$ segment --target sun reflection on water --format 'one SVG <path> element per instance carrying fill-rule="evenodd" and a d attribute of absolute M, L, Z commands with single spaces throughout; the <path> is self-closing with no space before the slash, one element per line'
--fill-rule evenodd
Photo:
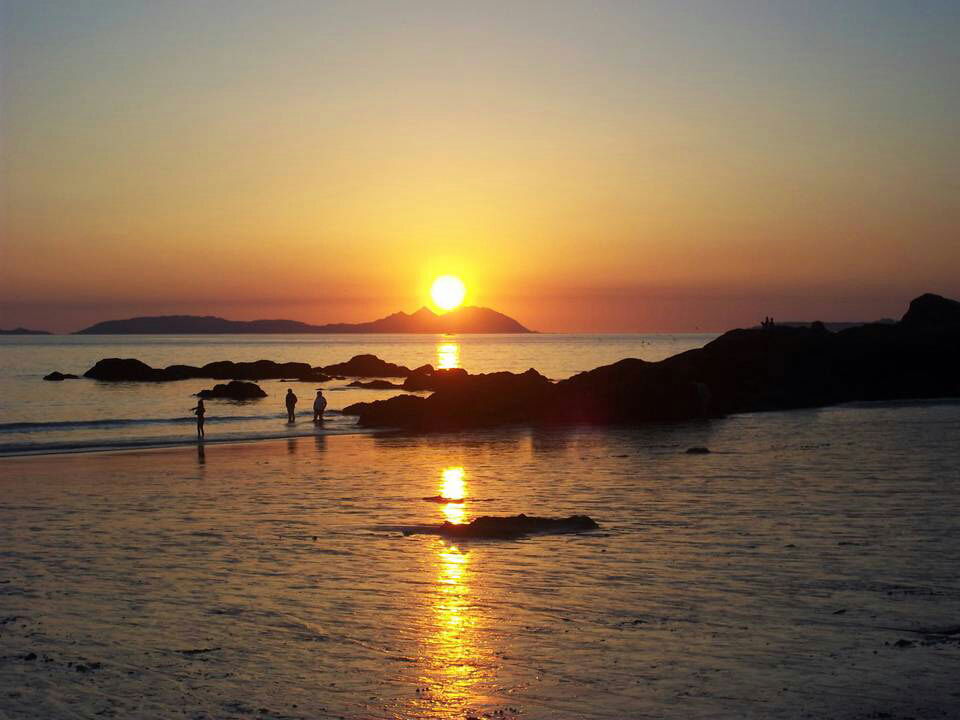
<path fill-rule="evenodd" d="M 489 702 L 490 687 L 497 669 L 496 659 L 484 640 L 482 630 L 483 618 L 477 598 L 480 578 L 477 574 L 477 566 L 481 558 L 476 552 L 444 539 L 437 538 L 422 547 L 428 552 L 433 582 L 424 616 L 427 620 L 422 639 L 422 657 L 425 663 L 417 680 L 418 685 L 426 686 L 423 693 L 409 703 L 407 716 L 461 719 L 465 716 L 480 716 L 485 703 Z M 440 469 L 439 496 L 453 500 L 464 501 L 468 499 L 466 471 L 463 466 L 448 466 Z M 451 502 L 439 506 L 445 520 L 456 523 L 466 522 L 465 502 Z"/>
<path fill-rule="evenodd" d="M 440 369 L 460 368 L 460 348 L 458 343 L 454 342 L 444 342 L 437 345 L 437 364 Z"/>
<path fill-rule="evenodd" d="M 463 467 L 453 466 L 443 469 L 439 495 L 446 499 L 461 501 L 444 504 L 441 509 L 447 521 L 456 524 L 464 522 L 466 515 L 465 503 L 466 491 L 465 473 Z"/>
<path fill-rule="evenodd" d="M 470 555 L 455 546 L 441 545 L 437 555 L 437 574 L 438 592 L 434 610 L 436 621 L 436 631 L 432 640 L 434 664 L 441 674 L 438 679 L 442 687 L 443 698 L 447 702 L 462 703 L 470 699 L 469 690 L 479 670 L 474 664 L 477 660 L 475 631 L 476 627 L 476 616 L 471 612 L 470 593 Z"/>

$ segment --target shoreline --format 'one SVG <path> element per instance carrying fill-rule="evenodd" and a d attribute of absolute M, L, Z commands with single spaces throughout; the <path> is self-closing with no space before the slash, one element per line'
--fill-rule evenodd
<path fill-rule="evenodd" d="M 126 452 L 148 451 L 160 451 L 237 444 L 249 445 L 259 443 L 266 443 L 307 438 L 324 438 L 342 436 L 373 436 L 400 433 L 401 429 L 375 428 L 357 428 L 348 430 L 332 430 L 282 435 L 267 435 L 236 438 L 207 439 L 201 442 L 194 439 L 182 440 L 133 442 L 122 445 L 111 446 L 100 443 L 59 449 L 41 448 L 35 451 L 26 450 L 13 452 L 0 452 L 0 460 L 45 457 L 101 454 L 114 454 Z"/>
<path fill-rule="evenodd" d="M 288 440 L 297 440 L 305 438 L 407 436 L 421 438 L 467 434 L 473 436 L 479 433 L 515 430 L 535 431 L 552 430 L 624 430 L 635 429 L 640 431 L 686 424 L 689 420 L 651 422 L 636 424 L 590 425 L 566 423 L 545 426 L 521 423 L 495 426 L 460 428 L 437 432 L 419 431 L 402 428 L 352 426 L 348 429 L 334 429 L 279 435 L 261 435 L 246 437 L 230 437 L 205 439 L 202 443 L 193 438 L 158 441 L 133 442 L 121 445 L 106 445 L 102 443 L 61 448 L 43 448 L 33 451 L 0 452 L 0 460 L 100 454 L 117 454 L 129 452 L 182 450 L 215 446 L 267 444 Z M 742 417 L 782 413 L 787 415 L 831 409 L 891 409 L 917 407 L 947 406 L 960 404 L 960 396 L 952 397 L 918 398 L 876 400 L 854 400 L 831 405 L 785 409 L 757 410 L 730 414 L 722 417 L 701 419 L 709 423 Z"/>

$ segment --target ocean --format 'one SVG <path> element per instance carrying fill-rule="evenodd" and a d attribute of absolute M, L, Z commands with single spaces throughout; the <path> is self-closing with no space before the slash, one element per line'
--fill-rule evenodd
<path fill-rule="evenodd" d="M 201 365 L 218 360 L 304 362 L 317 366 L 344 361 L 357 354 L 373 353 L 385 360 L 413 368 L 428 363 L 438 367 L 462 367 L 473 373 L 507 371 L 522 372 L 532 367 L 555 380 L 630 356 L 653 361 L 705 344 L 716 335 L 679 334 L 625 335 L 572 335 L 536 334 L 443 336 L 401 335 L 27 336 L 0 338 L 0 455 L 173 445 L 194 441 L 193 393 L 213 386 L 217 380 L 196 380 L 167 383 L 102 383 L 85 379 L 56 382 L 41 381 L 43 376 L 54 370 L 81 376 L 100 359 L 110 357 L 137 358 L 156 368 L 177 364 Z M 347 388 L 351 379 L 323 384 L 269 380 L 258 383 L 269 397 L 244 403 L 222 400 L 207 400 L 206 434 L 210 442 L 358 432 L 355 419 L 336 412 L 351 403 L 389 397 L 399 392 Z M 324 427 L 318 430 L 309 421 L 315 389 L 322 388 L 329 402 Z M 302 421 L 288 427 L 283 399 L 287 387 L 295 389 Z"/>
<path fill-rule="evenodd" d="M 34 338 L 3 341 L 2 420 L 7 457 L 0 458 L 0 716 L 20 719 L 140 717 L 378 720 L 521 720 L 761 718 L 855 720 L 960 717 L 960 521 L 960 400 L 867 403 L 633 427 L 506 428 L 422 435 L 356 432 L 334 412 L 349 400 L 390 395 L 331 387 L 329 427 L 317 432 L 306 417 L 288 430 L 282 413 L 283 382 L 261 382 L 271 395 L 259 404 L 209 403 L 208 443 L 193 442 L 191 393 L 213 381 L 111 385 L 89 381 L 43 382 L 50 370 L 81 373 L 103 356 L 137 357 L 153 365 L 265 358 L 327 364 L 367 351 L 393 362 L 461 365 L 474 372 L 535 367 L 555 379 L 627 356 L 654 359 L 707 342 L 710 336 L 542 336 L 528 337 L 396 337 Z M 506 540 L 459 540 L 403 533 L 411 527 L 517 513 L 554 517 L 586 513 L 600 525 L 597 531 Z M 313 385 L 293 385 L 305 403 Z"/>

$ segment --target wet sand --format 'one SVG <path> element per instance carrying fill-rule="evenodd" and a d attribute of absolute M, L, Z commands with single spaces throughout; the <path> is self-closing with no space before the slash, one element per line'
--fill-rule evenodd
<path fill-rule="evenodd" d="M 164 450 L 2 459 L 0 465 L 0 716 L 15 718 L 140 717 L 239 718 L 881 718 L 939 718 L 960 716 L 960 461 L 956 457 L 960 404 L 853 407 L 744 416 L 719 421 L 630 430 L 517 430 L 424 437 L 346 436 Z M 448 541 L 436 536 L 402 536 L 403 526 L 522 512 L 556 517 L 585 512 L 601 524 L 600 532 L 498 541 Z M 687 455 L 692 446 L 710 447 L 709 455 Z M 464 500 L 445 504 L 423 500 L 436 496 Z"/>

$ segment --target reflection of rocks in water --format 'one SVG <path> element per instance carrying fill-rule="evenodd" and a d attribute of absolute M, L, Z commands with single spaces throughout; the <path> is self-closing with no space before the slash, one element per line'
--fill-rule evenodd
<path fill-rule="evenodd" d="M 407 528 L 403 530 L 404 535 L 423 534 L 431 534 L 454 538 L 514 538 L 529 534 L 560 533 L 572 533 L 598 529 L 599 525 L 587 515 L 575 515 L 564 518 L 549 518 L 521 515 L 514 516 L 481 516 L 467 524 L 457 524 L 446 522 L 440 525 L 430 525 Z"/>

